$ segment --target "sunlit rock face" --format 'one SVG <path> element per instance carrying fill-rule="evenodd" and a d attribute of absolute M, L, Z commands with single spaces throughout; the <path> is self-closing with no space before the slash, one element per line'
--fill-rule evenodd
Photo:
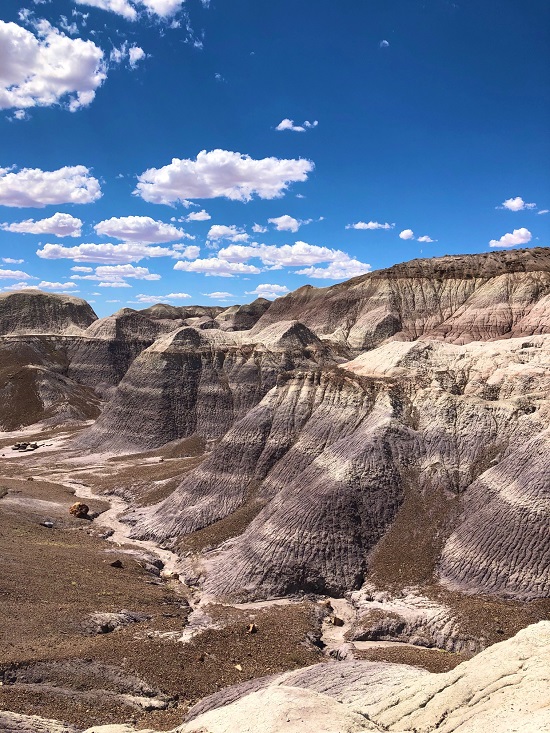
<path fill-rule="evenodd" d="M 121 381 L 98 421 L 82 439 L 80 445 L 103 450 L 137 450 L 155 447 L 172 440 L 196 434 L 206 438 L 220 438 L 235 421 L 244 416 L 275 385 L 278 375 L 298 367 L 312 368 L 335 361 L 331 349 L 300 323 L 286 322 L 273 325 L 249 339 L 248 332 L 224 332 L 217 329 L 202 330 L 185 326 L 156 341 L 136 358 Z"/>
<path fill-rule="evenodd" d="M 40 334 L 56 334 L 75 335 L 80 334 L 98 318 L 91 307 L 85 300 L 69 295 L 47 293 L 36 290 L 29 290 L 10 293 L 0 293 L 0 336 L 11 335 Z"/>
<path fill-rule="evenodd" d="M 516 597 L 542 597 L 548 584 L 548 566 L 543 563 L 545 537 L 540 524 L 548 509 L 548 470 L 543 460 L 531 462 L 531 471 L 520 472 L 513 483 L 513 501 L 499 497 L 493 477 L 524 460 L 536 446 L 542 447 L 550 413 L 550 335 L 458 346 L 441 342 L 389 343 L 341 365 L 321 370 L 299 370 L 282 376 L 268 394 L 226 433 L 211 455 L 160 505 L 143 513 L 136 523 L 135 534 L 175 543 L 185 535 L 215 524 L 253 503 L 257 512 L 240 534 L 222 545 L 218 553 L 204 561 L 204 587 L 216 596 L 244 599 L 272 597 L 301 590 L 340 595 L 357 587 L 368 577 L 369 553 L 398 516 L 406 491 L 423 497 L 437 491 L 460 503 L 465 520 L 445 548 L 442 571 L 449 581 Z M 523 535 L 504 551 L 506 533 L 517 534 L 520 523 Z M 483 551 L 494 576 L 491 581 L 478 560 Z M 500 523 L 493 537 L 487 528 Z M 523 582 L 519 566 L 527 568 Z"/>
<path fill-rule="evenodd" d="M 550 252 L 546 247 L 475 255 L 462 255 L 412 261 L 361 276 L 328 288 L 315 288 L 307 285 L 274 302 L 254 328 L 260 328 L 277 320 L 294 318 L 299 320 L 317 333 L 345 340 L 349 346 L 359 352 L 376 347 L 386 340 L 414 340 L 424 337 L 462 344 L 478 340 L 484 341 L 550 332 L 549 300 L 550 296 Z"/>

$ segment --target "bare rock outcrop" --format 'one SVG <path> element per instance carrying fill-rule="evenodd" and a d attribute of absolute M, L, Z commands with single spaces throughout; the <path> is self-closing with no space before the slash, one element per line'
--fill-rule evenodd
<path fill-rule="evenodd" d="M 196 434 L 208 438 L 221 437 L 235 421 L 245 415 L 274 385 L 279 374 L 297 367 L 314 368 L 332 359 L 330 349 L 303 325 L 294 323 L 282 323 L 257 334 L 249 340 L 246 332 L 225 333 L 214 329 L 202 330 L 189 327 L 183 327 L 158 340 L 135 359 L 97 422 L 79 441 L 79 445 L 100 450 L 136 450 L 154 448 L 172 440 Z"/>
<path fill-rule="evenodd" d="M 280 376 L 278 384 L 226 434 L 210 456 L 162 503 L 141 513 L 134 529 L 135 535 L 175 542 L 185 535 L 210 526 L 253 502 L 258 514 L 243 531 L 204 559 L 205 589 L 214 595 L 243 599 L 272 597 L 302 590 L 338 595 L 360 586 L 368 575 L 368 556 L 398 514 L 406 492 L 424 496 L 436 491 L 462 503 L 475 479 L 507 458 L 512 466 L 515 452 L 546 430 L 550 411 L 550 379 L 545 365 L 550 361 L 550 336 L 538 336 L 526 341 L 517 339 L 486 344 L 452 345 L 438 342 L 389 343 L 339 367 L 317 371 L 300 371 Z M 539 523 L 524 522 L 523 542 L 533 555 L 530 584 L 538 598 L 545 588 Z M 531 504 L 532 479 L 527 471 L 516 478 L 517 505 Z M 511 519 L 495 504 L 491 522 L 501 522 L 503 538 L 512 528 Z M 545 466 L 536 464 L 541 492 L 547 491 Z M 508 590 L 517 597 L 522 597 L 523 589 L 513 583 Z"/>
<path fill-rule="evenodd" d="M 98 318 L 90 305 L 84 300 L 71 295 L 48 293 L 37 290 L 26 290 L 9 293 L 0 293 L 0 335 L 49 334 L 56 334 L 75 335 L 80 334 Z"/>
<path fill-rule="evenodd" d="M 313 730 L 342 731 L 364 730 L 426 733 L 436 730 L 442 733 L 477 733 L 482 730 L 510 733 L 520 730 L 524 733 L 543 733 L 550 730 L 550 690 L 548 673 L 550 658 L 550 622 L 541 622 L 521 631 L 513 638 L 493 646 L 449 672 L 441 674 L 425 673 L 408 667 L 367 662 L 345 662 L 319 665 L 271 680 L 264 688 L 241 697 L 231 704 L 209 710 L 178 729 L 178 733 L 196 733 L 207 730 L 211 733 L 251 733 Z M 330 720 L 331 727 L 323 728 L 324 720 Z M 208 698 L 200 704 L 208 707 Z"/>
<path fill-rule="evenodd" d="M 424 337 L 461 344 L 479 340 L 484 341 L 550 332 L 548 301 L 550 294 L 550 248 L 533 248 L 508 252 L 494 252 L 476 255 L 461 255 L 411 261 L 354 278 L 346 282 L 326 288 L 317 288 L 307 285 L 275 301 L 256 325 L 258 329 L 279 320 L 298 319 L 317 333 L 343 339 L 357 352 L 374 348 L 388 339 L 413 340 Z"/>

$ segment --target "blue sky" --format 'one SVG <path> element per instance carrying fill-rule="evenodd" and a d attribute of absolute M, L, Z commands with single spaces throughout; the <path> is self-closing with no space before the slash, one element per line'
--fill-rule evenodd
<path fill-rule="evenodd" d="M 485 0 L 481 2 L 440 0 L 282 0 L 276 4 L 247 0 L 25 0 L 3 0 L 0 10 L 0 258 L 0 290 L 33 287 L 79 294 L 102 316 L 126 305 L 140 309 L 154 302 L 227 304 L 281 295 L 306 283 L 324 287 L 358 274 L 417 257 L 550 244 L 550 188 L 547 162 L 550 158 L 550 6 L 546 0 Z"/>

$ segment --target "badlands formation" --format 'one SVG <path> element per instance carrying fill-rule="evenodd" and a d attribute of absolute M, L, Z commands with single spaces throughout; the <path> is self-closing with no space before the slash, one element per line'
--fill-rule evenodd
<path fill-rule="evenodd" d="M 7 580 L 0 592 L 12 619 L 0 659 L 0 729 L 19 732 L 177 730 L 182 733 L 402 731 L 549 731 L 550 609 L 550 249 L 533 249 L 412 261 L 326 288 L 306 286 L 280 299 L 227 308 L 155 306 L 139 311 L 127 308 L 100 320 L 80 298 L 28 291 L 0 296 L 1 551 L 7 556 Z M 70 517 L 67 510 L 78 498 L 91 506 L 87 519 Z M 40 447 L 12 451 L 10 445 L 25 438 Z M 32 581 L 21 590 L 20 572 Z"/>

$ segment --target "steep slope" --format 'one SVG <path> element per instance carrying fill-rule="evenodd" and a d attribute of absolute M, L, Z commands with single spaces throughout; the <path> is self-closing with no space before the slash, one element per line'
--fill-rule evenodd
<path fill-rule="evenodd" d="M 169 441 L 196 433 L 207 438 L 221 437 L 234 422 L 248 412 L 275 383 L 278 374 L 298 366 L 312 368 L 331 360 L 330 350 L 313 334 L 300 324 L 284 322 L 258 334 L 249 342 L 247 332 L 224 333 L 218 330 L 201 330 L 183 327 L 157 341 L 136 358 L 97 422 L 79 441 L 79 445 L 100 450 L 137 450 L 159 446 Z"/>
<path fill-rule="evenodd" d="M 324 334 L 343 339 L 358 352 L 376 347 L 388 339 L 413 340 L 423 337 L 439 339 L 458 344 L 550 332 L 548 301 L 550 294 L 550 248 L 533 249 L 472 255 L 462 255 L 412 261 L 367 274 L 328 288 L 314 288 L 307 285 L 275 301 L 256 325 L 257 330 L 279 320 L 293 318 L 299 320 L 320 335 Z"/>
<path fill-rule="evenodd" d="M 461 346 L 438 343 L 390 343 L 336 369 L 283 375 L 274 389 L 226 434 L 214 451 L 163 503 L 137 517 L 135 534 L 177 544 L 181 537 L 222 520 L 246 505 L 254 504 L 257 515 L 243 533 L 223 544 L 218 553 L 207 555 L 204 565 L 206 591 L 216 595 L 242 599 L 271 597 L 301 590 L 339 595 L 358 586 L 367 578 L 369 553 L 394 520 L 407 492 L 420 496 L 434 494 L 444 503 L 460 497 L 492 465 L 510 456 L 547 427 L 550 411 L 550 381 L 546 367 L 550 359 L 550 336 L 537 336 L 528 341 L 518 340 Z M 536 596 L 544 589 L 545 568 L 538 563 L 543 539 L 536 524 L 525 526 L 523 540 L 531 539 L 538 576 L 530 582 Z M 518 477 L 518 495 L 530 495 L 526 475 Z M 545 467 L 539 465 L 541 492 L 548 491 Z M 512 594 L 522 598 L 523 589 L 516 586 Z M 507 518 L 497 512 L 498 522 Z"/>
<path fill-rule="evenodd" d="M 82 299 L 69 295 L 47 293 L 37 290 L 29 290 L 10 293 L 0 293 L 0 335 L 17 334 L 58 334 L 73 335 L 80 334 L 95 321 L 97 317 L 89 304 Z"/>

